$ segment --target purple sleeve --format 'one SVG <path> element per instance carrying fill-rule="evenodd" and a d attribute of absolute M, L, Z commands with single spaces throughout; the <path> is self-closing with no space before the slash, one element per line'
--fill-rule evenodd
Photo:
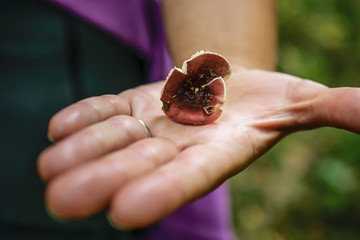
<path fill-rule="evenodd" d="M 150 236 L 149 240 L 165 240 L 169 239 L 174 240 L 233 240 L 237 239 L 234 233 L 231 215 L 228 183 L 225 183 L 204 197 L 193 202 L 181 208 L 171 215 L 160 222 Z"/>

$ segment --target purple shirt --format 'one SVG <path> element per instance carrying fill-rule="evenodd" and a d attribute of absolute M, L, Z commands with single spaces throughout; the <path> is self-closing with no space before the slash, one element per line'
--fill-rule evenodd
<path fill-rule="evenodd" d="M 59 5 L 72 13 L 93 24 L 138 50 L 143 54 L 148 61 L 149 67 L 149 81 L 152 82 L 165 79 L 169 71 L 172 66 L 172 62 L 167 49 L 160 6 L 160 0 L 48 0 Z M 229 196 L 227 184 L 224 184 L 205 197 L 183 207 L 173 214 L 159 223 L 148 239 L 152 240 L 231 240 L 236 239 L 232 229 L 232 225 L 229 204 Z"/>

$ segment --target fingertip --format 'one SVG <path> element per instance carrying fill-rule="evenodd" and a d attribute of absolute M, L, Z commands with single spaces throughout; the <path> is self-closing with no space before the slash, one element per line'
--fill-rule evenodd
<path fill-rule="evenodd" d="M 117 219 L 116 221 L 116 216 L 112 213 L 114 212 L 108 211 L 106 214 L 106 218 L 109 224 L 114 228 L 121 231 L 125 231 L 125 232 L 133 230 L 131 228 L 127 228 L 124 226 L 126 226 L 125 224 L 121 224 Z"/>
<path fill-rule="evenodd" d="M 111 203 L 109 213 L 109 218 L 112 222 L 112 224 L 122 229 L 137 229 L 147 227 L 161 220 L 173 212 L 182 205 L 181 196 L 181 192 L 167 192 L 168 182 L 164 181 L 161 176 L 149 175 L 143 178 L 140 178 L 120 189 L 114 196 Z"/>
<path fill-rule="evenodd" d="M 129 209 L 131 213 L 129 215 L 129 212 L 125 210 L 121 207 L 116 207 L 116 209 L 111 208 L 109 212 L 108 213 L 108 220 L 111 225 L 115 228 L 120 230 L 124 230 L 126 231 L 138 229 L 146 227 L 149 225 L 144 219 L 146 218 L 146 213 L 143 213 L 139 215 L 136 210 L 132 211 Z"/>
<path fill-rule="evenodd" d="M 121 229 L 135 229 L 143 227 L 150 225 L 146 220 L 150 216 L 148 212 L 142 210 L 142 206 L 137 202 L 144 200 L 144 198 L 138 196 L 134 198 L 133 192 L 126 193 L 126 191 L 121 191 L 121 194 L 117 194 L 114 198 L 111 205 L 108 215 L 110 224 L 116 228 Z M 152 203 L 147 202 L 151 205 Z"/>
<path fill-rule="evenodd" d="M 62 120 L 63 118 L 62 116 L 67 114 L 68 110 L 67 109 L 69 108 L 64 108 L 51 117 L 48 124 L 48 130 L 47 135 L 50 142 L 53 143 L 58 140 L 62 138 L 64 134 L 63 132 L 64 128 L 64 126 L 66 123 Z"/>
<path fill-rule="evenodd" d="M 62 216 L 61 211 L 60 209 L 59 211 L 59 203 L 56 191 L 53 191 L 57 189 L 55 188 L 54 190 L 54 182 L 50 182 L 45 192 L 45 208 L 48 215 L 53 219 L 59 222 L 64 222 L 66 221 L 64 217 Z"/>
<path fill-rule="evenodd" d="M 37 160 L 37 170 L 40 177 L 44 182 L 47 182 L 56 175 L 62 172 L 64 169 L 63 165 L 65 161 L 67 160 L 63 158 L 62 159 L 60 154 L 56 152 L 54 152 L 54 149 L 55 145 L 54 145 L 47 148 L 40 153 Z"/>
<path fill-rule="evenodd" d="M 50 141 L 52 143 L 61 139 L 67 136 L 78 129 L 77 123 L 80 122 L 80 113 L 77 108 L 72 105 L 68 107 L 63 109 L 54 115 L 50 120 L 48 126 L 48 137 Z"/>
<path fill-rule="evenodd" d="M 48 138 L 49 142 L 53 144 L 54 142 L 55 144 L 55 140 L 54 139 L 48 131 L 47 136 L 47 140 Z"/>
<path fill-rule="evenodd" d="M 48 214 L 53 218 L 59 221 L 65 221 L 79 219 L 89 217 L 90 214 L 88 213 L 86 208 L 84 208 L 78 204 L 79 201 L 71 186 L 70 186 L 67 178 L 59 177 L 54 179 L 49 183 L 45 192 L 45 203 Z"/>
<path fill-rule="evenodd" d="M 56 130 L 56 121 L 55 119 L 56 115 L 52 117 L 49 122 L 48 125 L 47 137 L 48 139 L 51 143 L 55 143 L 56 140 L 54 139 L 58 139 L 58 135 L 59 135 Z"/>
<path fill-rule="evenodd" d="M 57 222 L 62 223 L 66 223 L 70 221 L 68 220 L 66 220 L 57 216 L 46 204 L 45 209 L 45 211 L 49 217 Z"/>
<path fill-rule="evenodd" d="M 316 118 L 322 125 L 334 127 L 351 131 L 356 133 L 360 133 L 360 125 L 358 120 L 360 116 L 360 109 L 358 104 L 357 104 L 360 100 L 360 89 L 356 88 L 346 87 L 338 88 L 329 89 L 323 93 L 323 95 L 317 99 L 314 104 L 313 111 Z"/>
<path fill-rule="evenodd" d="M 36 165 L 37 165 L 37 169 L 39 176 L 43 182 L 47 182 L 49 178 L 49 175 L 47 173 L 47 166 L 46 161 L 45 161 L 48 150 L 49 149 L 46 149 L 42 151 L 38 157 Z"/>

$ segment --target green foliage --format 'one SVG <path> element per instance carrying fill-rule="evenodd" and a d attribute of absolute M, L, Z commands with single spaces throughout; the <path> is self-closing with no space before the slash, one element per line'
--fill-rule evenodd
<path fill-rule="evenodd" d="M 302 132 L 289 136 L 242 173 L 232 179 L 233 211 L 235 228 L 242 240 L 282 240 L 289 239 L 300 240 L 304 239 L 317 240 L 358 239 L 360 235 L 360 136 L 337 129 L 324 128 L 318 130 Z M 332 87 L 349 86 L 360 87 L 360 1 L 324 0 L 306 0 L 298 1 L 278 0 L 279 32 L 279 51 L 278 70 L 304 78 L 314 80 Z"/>

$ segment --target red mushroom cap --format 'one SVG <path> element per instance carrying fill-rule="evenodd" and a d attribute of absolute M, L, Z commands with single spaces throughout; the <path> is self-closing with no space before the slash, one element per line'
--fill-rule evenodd
<path fill-rule="evenodd" d="M 167 78 L 162 92 L 161 99 L 163 103 L 163 111 L 170 119 L 181 124 L 194 125 L 202 125 L 214 122 L 220 115 L 222 111 L 220 108 L 225 102 L 226 91 L 224 79 L 226 80 L 231 74 L 231 70 L 230 65 L 224 57 L 215 53 L 200 51 L 195 54 L 188 60 L 184 62 L 182 69 L 176 67 L 171 70 Z"/>

